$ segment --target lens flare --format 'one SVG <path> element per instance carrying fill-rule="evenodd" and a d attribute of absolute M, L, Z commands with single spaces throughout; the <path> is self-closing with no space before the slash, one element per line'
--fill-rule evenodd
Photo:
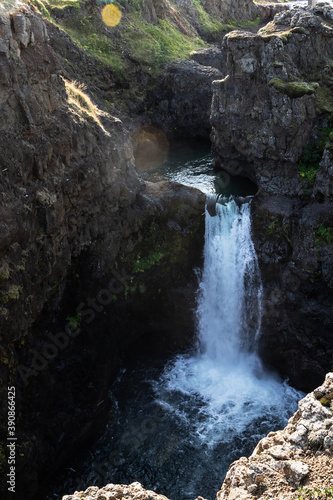
<path fill-rule="evenodd" d="M 163 163 L 167 158 L 169 148 L 169 144 L 165 134 L 163 131 L 149 125 L 145 125 L 138 130 L 133 138 L 134 148 L 134 155 L 136 164 L 136 168 L 140 171 L 150 171 L 155 169 Z"/>
<path fill-rule="evenodd" d="M 104 23 L 108 26 L 113 27 L 119 24 L 119 23 L 121 19 L 121 13 L 120 9 L 116 5 L 110 4 L 108 4 L 103 8 L 102 13 L 102 18 Z"/>

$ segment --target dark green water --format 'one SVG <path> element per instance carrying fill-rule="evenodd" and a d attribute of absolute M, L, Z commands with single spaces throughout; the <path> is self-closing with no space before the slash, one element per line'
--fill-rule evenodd
<path fill-rule="evenodd" d="M 171 144 L 167 160 L 162 165 L 153 167 L 148 163 L 146 172 L 142 167 L 139 174 L 146 180 L 153 182 L 157 182 L 165 179 L 175 181 L 190 186 L 198 188 L 207 194 L 219 194 L 226 197 L 231 195 L 240 196 L 254 195 L 257 191 L 257 187 L 249 179 L 238 176 L 232 176 L 224 171 L 214 169 L 210 143 L 199 141 L 194 142 L 178 141 Z"/>

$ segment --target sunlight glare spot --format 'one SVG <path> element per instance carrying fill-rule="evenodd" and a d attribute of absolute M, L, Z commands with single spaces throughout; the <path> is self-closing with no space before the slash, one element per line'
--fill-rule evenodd
<path fill-rule="evenodd" d="M 104 23 L 108 26 L 113 27 L 119 24 L 119 23 L 121 19 L 121 13 L 120 9 L 116 5 L 110 4 L 108 4 L 103 8 L 102 13 L 102 18 Z"/>
<path fill-rule="evenodd" d="M 137 170 L 142 171 L 151 171 L 157 168 L 167 159 L 169 148 L 169 144 L 166 136 L 164 132 L 150 125 L 145 125 L 137 131 L 134 137 L 134 156 Z"/>

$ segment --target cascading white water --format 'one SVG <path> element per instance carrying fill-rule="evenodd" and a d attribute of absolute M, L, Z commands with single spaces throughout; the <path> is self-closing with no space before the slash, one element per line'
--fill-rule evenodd
<path fill-rule="evenodd" d="M 238 363 L 242 350 L 250 350 L 249 340 L 254 341 L 258 335 L 261 319 L 261 302 L 262 290 L 256 254 L 251 237 L 250 209 L 249 204 L 245 204 L 239 209 L 236 203 L 232 201 L 224 205 L 216 204 L 216 217 L 211 217 L 207 212 L 206 219 L 206 242 L 204 256 L 204 268 L 202 280 L 200 286 L 200 297 L 197 311 L 199 336 L 202 354 L 211 359 L 227 365 Z"/>
<path fill-rule="evenodd" d="M 233 200 L 222 205 L 217 204 L 214 218 L 206 210 L 206 228 L 203 272 L 198 294 L 197 316 L 198 322 L 198 344 L 195 354 L 179 356 L 166 367 L 161 379 L 154 387 L 159 404 L 186 424 L 194 443 L 212 448 L 218 443 L 232 441 L 237 436 L 255 435 L 259 438 L 263 429 L 262 423 L 273 422 L 276 414 L 286 420 L 290 415 L 300 395 L 277 377 L 264 371 L 256 352 L 256 344 L 260 329 L 262 289 L 257 259 L 251 236 L 250 207 L 246 203 L 239 208 Z"/>

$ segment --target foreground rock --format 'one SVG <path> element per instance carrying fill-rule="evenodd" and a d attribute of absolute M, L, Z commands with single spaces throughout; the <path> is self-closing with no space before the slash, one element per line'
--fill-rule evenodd
<path fill-rule="evenodd" d="M 93 500 L 112 500 L 116 499 L 121 500 L 129 500 L 133 499 L 142 500 L 169 500 L 164 496 L 143 488 L 140 483 L 136 482 L 129 485 L 108 484 L 105 487 L 100 489 L 93 486 L 88 488 L 83 492 L 76 492 L 71 495 L 62 496 L 63 500 L 80 500 L 84 497 Z"/>
<path fill-rule="evenodd" d="M 333 483 L 333 373 L 329 373 L 326 377 L 324 384 L 301 400 L 297 412 L 292 416 L 284 430 L 273 432 L 259 442 L 251 456 L 247 458 L 243 457 L 231 465 L 221 489 L 217 494 L 217 500 L 243 500 L 266 499 L 271 498 L 284 500 L 297 498 L 296 490 L 300 485 L 312 490 L 316 488 L 328 488 L 332 491 Z"/>

